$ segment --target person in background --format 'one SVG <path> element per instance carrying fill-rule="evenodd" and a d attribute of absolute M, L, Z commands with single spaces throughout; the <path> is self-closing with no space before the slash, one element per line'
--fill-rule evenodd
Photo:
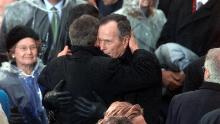
<path fill-rule="evenodd" d="M 40 59 L 38 59 L 39 37 L 32 29 L 24 26 L 16 26 L 10 30 L 7 35 L 6 40 L 7 46 L 8 56 L 10 60 L 7 62 L 3 62 L 0 68 L 0 88 L 7 92 L 10 99 L 10 103 L 11 115 L 9 119 L 10 124 L 18 123 L 21 124 L 48 124 L 47 116 L 44 108 L 42 105 L 42 95 L 43 89 L 40 89 L 40 85 L 38 83 L 37 79 L 44 67 L 45 67 Z"/>
<path fill-rule="evenodd" d="M 90 15 L 91 15 L 98 18 L 99 16 L 99 12 L 93 5 L 89 4 L 81 4 L 74 6 L 71 10 L 70 9 L 71 13 L 68 18 L 68 20 L 66 25 L 68 30 L 69 30 L 69 27 L 74 20 L 85 14 Z M 57 57 L 69 54 L 70 55 L 72 54 L 70 49 L 71 47 L 67 45 L 65 45 L 64 49 L 60 52 L 58 53 Z"/>
<path fill-rule="evenodd" d="M 33 15 L 31 19 L 29 21 L 27 25 L 33 29 L 39 34 L 41 41 L 41 51 L 39 54 L 39 56 L 45 64 L 54 58 L 56 58 L 57 54 L 63 49 L 65 45 L 70 45 L 70 41 L 68 35 L 68 27 L 70 27 L 66 25 L 68 20 L 68 18 L 71 13 L 71 9 L 75 6 L 82 3 L 84 3 L 87 1 L 79 0 L 38 0 L 37 2 L 36 0 L 37 6 L 38 7 L 34 9 L 32 15 Z"/>
<path fill-rule="evenodd" d="M 3 14 L 6 6 L 11 3 L 15 1 L 13 0 L 1 0 L 0 3 L 0 28 L 2 23 L 3 18 Z"/>
<path fill-rule="evenodd" d="M 6 5 L 5 10 L 2 16 L 3 16 L 2 25 L 1 24 L 0 35 L 0 54 L 3 55 L 7 56 L 6 54 L 7 52 L 5 40 L 5 36 L 9 31 L 11 29 L 15 26 L 18 25 L 23 25 L 27 24 L 29 20 L 32 16 L 33 6 L 29 4 L 26 0 L 21 0 L 23 1 L 15 1 L 7 6 Z"/>
<path fill-rule="evenodd" d="M 17 1 L 7 7 L 5 12 L 4 15 L 3 23 L 1 29 L 3 36 L 12 28 L 17 25 L 26 25 L 29 27 L 33 28 L 39 35 L 42 42 L 40 48 L 41 46 L 41 51 L 39 54 L 39 56 L 43 61 L 45 63 L 50 60 L 55 56 L 56 56 L 59 51 L 63 49 L 64 45 L 69 43 L 67 30 L 66 27 L 66 23 L 69 13 L 69 9 L 78 4 L 84 3 L 88 3 L 86 1 L 82 0 L 20 0 L 22 1 Z M 0 51 L 6 52 L 5 48 L 5 39 L 1 39 L 0 44 Z M 53 6 L 58 10 L 51 10 Z M 53 31 L 52 29 L 53 26 Z"/>
<path fill-rule="evenodd" d="M 214 48 L 220 46 L 220 39 L 219 35 L 220 29 L 219 30 L 220 22 L 220 14 L 219 10 L 220 6 L 220 0 L 171 0 L 171 2 L 166 24 L 165 24 L 161 34 L 160 38 L 157 43 L 158 48 L 155 52 L 161 64 L 163 64 L 163 74 L 168 74 L 172 75 L 167 79 L 168 88 L 172 85 L 170 92 L 173 94 L 170 98 L 174 95 L 179 93 L 182 91 L 182 87 L 186 76 L 186 81 L 189 80 L 189 75 L 185 73 L 189 73 L 187 67 L 191 62 L 196 61 L 201 57 L 205 55 L 209 49 Z M 200 79 L 197 81 L 204 79 L 199 76 L 195 75 L 192 81 L 195 79 Z M 203 74 L 199 72 L 198 75 Z M 167 100 L 169 104 L 169 97 Z M 195 84 L 201 84 L 200 82 Z M 201 70 L 201 68 L 198 69 Z"/>
<path fill-rule="evenodd" d="M 210 48 L 220 47 L 219 46 L 219 42 L 218 38 L 213 37 L 216 32 L 217 31 L 220 24 L 219 21 L 220 17 L 219 19 L 220 11 L 219 13 L 220 2 L 217 0 L 183 0 L 185 1 L 179 0 L 174 0 L 176 1 L 172 1 L 170 7 L 166 24 L 165 24 L 161 34 L 161 36 L 158 42 L 157 43 L 157 47 L 159 47 L 167 43 L 175 43 L 189 50 L 195 54 L 200 57 L 205 55 Z M 172 46 L 170 49 L 173 48 Z M 173 55 L 172 53 L 171 56 Z"/>
<path fill-rule="evenodd" d="M 123 2 L 122 8 L 113 13 L 120 14 L 127 16 L 127 17 L 130 22 L 132 27 L 132 31 L 134 32 L 135 37 L 137 40 L 138 44 L 141 49 L 144 49 L 153 53 L 156 48 L 156 42 L 158 41 L 162 28 L 166 21 L 166 18 L 163 12 L 160 10 L 156 8 L 156 1 L 158 0 L 127 0 Z"/>
<path fill-rule="evenodd" d="M 122 102 L 116 101 L 111 104 L 107 110 L 104 115 L 104 118 L 99 121 L 98 124 L 105 124 L 102 122 L 106 120 L 104 119 L 107 119 L 111 117 L 125 117 L 129 119 L 132 123 L 133 124 L 147 124 L 143 116 L 143 111 L 141 107 L 137 104 L 133 105 L 127 102 Z"/>
<path fill-rule="evenodd" d="M 168 17 L 168 13 L 169 11 L 170 5 L 173 0 L 158 0 L 158 9 L 161 9 L 164 13 L 166 17 Z"/>
<path fill-rule="evenodd" d="M 218 0 L 195 0 L 197 1 L 187 0 L 183 1 L 181 0 L 171 1 L 169 15 L 167 19 L 167 23 L 165 24 L 161 34 L 161 36 L 157 44 L 158 50 L 157 48 L 156 54 L 160 62 L 169 67 L 168 69 L 176 71 L 181 71 L 191 62 L 196 60 L 200 57 L 205 55 L 210 48 L 220 47 L 219 36 L 217 38 L 215 34 L 219 34 L 219 27 L 220 13 L 219 11 L 220 3 Z M 204 26 L 208 24 L 210 26 Z"/>
<path fill-rule="evenodd" d="M 116 11 L 122 7 L 124 0 L 88 0 L 88 2 L 97 8 L 98 8 L 100 16 L 101 17 L 107 16 L 108 15 Z"/>
<path fill-rule="evenodd" d="M 220 109 L 218 109 L 220 108 L 216 109 L 212 111 L 205 114 L 201 119 L 199 124 L 219 124 L 220 122 Z"/>
<path fill-rule="evenodd" d="M 178 95 L 175 95 L 171 101 L 169 108 L 166 124 L 197 124 L 204 114 L 220 107 L 220 48 L 214 48 L 209 50 L 207 54 L 205 59 L 204 70 L 204 81 L 199 89 L 194 91 L 188 92 L 183 93 Z"/>

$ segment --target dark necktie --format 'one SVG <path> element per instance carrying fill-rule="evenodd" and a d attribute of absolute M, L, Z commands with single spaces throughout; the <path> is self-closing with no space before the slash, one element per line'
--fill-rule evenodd
<path fill-rule="evenodd" d="M 53 13 L 52 16 L 51 25 L 53 36 L 53 41 L 56 41 L 57 39 L 59 28 L 59 24 L 60 20 L 59 22 L 59 17 L 57 9 L 54 7 L 51 8 L 51 9 Z"/>

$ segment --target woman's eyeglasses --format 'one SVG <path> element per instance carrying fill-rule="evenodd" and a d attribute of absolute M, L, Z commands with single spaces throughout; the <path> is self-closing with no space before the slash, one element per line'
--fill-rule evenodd
<path fill-rule="evenodd" d="M 35 45 L 31 46 L 16 46 L 15 48 L 21 49 L 19 50 L 26 52 L 24 51 L 28 51 L 29 48 L 31 51 L 38 49 L 37 48 L 37 46 Z"/>

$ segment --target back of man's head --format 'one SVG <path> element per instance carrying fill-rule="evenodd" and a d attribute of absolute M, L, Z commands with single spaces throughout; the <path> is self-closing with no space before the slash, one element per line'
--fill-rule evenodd
<path fill-rule="evenodd" d="M 69 36 L 71 41 L 71 45 L 76 46 L 94 46 L 95 42 L 96 42 L 98 29 L 99 24 L 99 20 L 96 18 L 92 16 L 88 15 L 84 15 L 73 21 L 74 22 L 70 25 L 69 32 Z"/>
<path fill-rule="evenodd" d="M 207 70 L 209 74 L 208 78 L 204 78 L 205 81 L 211 82 L 218 83 L 220 84 L 220 48 L 212 48 L 214 49 L 210 49 L 208 52 L 207 57 L 206 55 L 205 65 L 204 65 Z"/>
<path fill-rule="evenodd" d="M 91 15 L 98 18 L 99 16 L 99 12 L 97 8 L 90 4 L 80 4 L 78 5 L 77 5 L 72 8 L 71 9 L 70 11 L 71 13 L 68 18 L 68 20 L 67 25 L 69 29 L 70 24 L 76 19 L 85 14 L 90 15 Z"/>
<path fill-rule="evenodd" d="M 113 21 L 117 22 L 117 26 L 119 31 L 119 37 L 122 38 L 126 36 L 130 36 L 131 34 L 131 26 L 129 21 L 126 16 L 117 14 L 110 14 L 112 15 L 108 15 L 104 17 L 100 20 L 100 25 L 103 25 L 111 21 Z"/>

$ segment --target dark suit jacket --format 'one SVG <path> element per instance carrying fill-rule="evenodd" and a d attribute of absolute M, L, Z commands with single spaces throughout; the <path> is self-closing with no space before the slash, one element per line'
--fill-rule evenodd
<path fill-rule="evenodd" d="M 174 0 L 160 0 L 158 5 L 158 9 L 161 9 L 164 13 L 166 16 L 167 17 L 169 10 L 171 2 L 172 1 Z"/>
<path fill-rule="evenodd" d="M 196 60 L 188 65 L 184 70 L 185 75 L 185 79 L 183 85 L 183 92 L 191 91 L 199 89 L 199 88 L 202 84 L 204 77 L 203 79 L 204 75 L 204 70 L 202 68 L 204 65 L 205 60 L 205 56 L 200 57 L 198 60 Z"/>
<path fill-rule="evenodd" d="M 194 52 L 198 55 L 201 56 L 207 53 L 208 49 L 215 47 L 219 47 L 220 46 L 219 35 L 217 37 L 217 35 L 220 31 L 219 32 L 220 22 L 220 10 L 219 12 L 220 5 L 220 1 L 218 0 L 210 0 L 198 10 L 193 14 L 192 11 L 192 0 L 175 0 L 171 2 L 170 10 L 168 16 L 168 20 L 163 29 L 159 41 L 157 42 L 157 46 L 169 42 L 174 42 L 184 46 L 188 48 Z"/>
<path fill-rule="evenodd" d="M 129 92 L 119 100 L 126 101 L 127 101 L 134 104 L 139 104 L 144 110 L 144 117 L 148 124 L 159 124 L 159 113 L 161 105 L 162 97 L 161 72 L 159 65 L 154 71 L 152 71 L 152 74 L 155 73 L 155 77 L 151 77 L 153 78 L 147 80 L 143 80 L 149 87 L 147 88 L 139 89 L 135 91 Z M 125 65 L 130 66 L 132 66 L 132 59 L 133 57 L 130 51 L 130 50 L 127 49 L 123 56 L 120 57 L 121 62 Z M 157 57 L 153 57 L 151 60 L 159 64 L 157 60 L 155 58 Z M 150 83 L 151 82 L 153 83 Z"/>
<path fill-rule="evenodd" d="M 42 59 L 44 63 L 46 63 L 56 57 L 58 53 L 59 52 L 63 49 L 66 44 L 69 44 L 70 41 L 68 35 L 68 27 L 67 23 L 69 14 L 70 14 L 70 10 L 74 5 L 69 2 L 70 3 L 66 4 L 62 10 L 61 18 L 60 19 L 60 25 L 57 40 L 55 41 L 53 41 L 52 31 L 50 23 L 48 16 L 48 12 L 42 10 L 37 8 L 35 9 L 32 20 L 31 19 L 27 25 L 33 28 L 39 35 L 42 42 L 40 54 L 40 58 Z"/>
<path fill-rule="evenodd" d="M 201 119 L 199 124 L 220 124 L 220 109 L 219 108 L 217 109 L 212 111 L 205 114 Z"/>
<path fill-rule="evenodd" d="M 166 124 L 198 124 L 198 123 L 202 116 L 208 112 L 218 108 L 220 107 L 220 84 L 208 82 L 204 82 L 200 88 L 199 90 L 184 93 L 174 96 L 170 104 L 167 121 L 166 120 Z"/>

